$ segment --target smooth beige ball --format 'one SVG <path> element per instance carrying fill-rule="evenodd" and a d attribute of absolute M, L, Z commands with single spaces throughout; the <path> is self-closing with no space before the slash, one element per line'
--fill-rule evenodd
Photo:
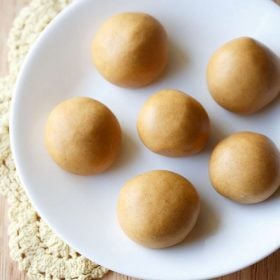
<path fill-rule="evenodd" d="M 274 143 L 268 138 L 261 134 L 250 132 L 239 132 L 232 135 L 221 141 L 215 148 L 211 156 L 209 166 L 209 171 L 211 182 L 217 192 L 226 197 L 237 202 L 248 204 L 261 202 L 271 196 L 278 188 L 280 184 L 280 154 Z"/>
<path fill-rule="evenodd" d="M 144 13 L 137 13 L 129 12 L 115 15 L 109 18 L 99 29 L 94 38 L 92 46 L 92 53 L 93 61 L 97 69 L 105 79 L 114 84 L 124 87 L 140 87 L 149 84 L 157 79 L 163 72 L 166 67 L 168 59 L 168 42 L 167 35 L 162 25 L 153 17 Z"/>
<path fill-rule="evenodd" d="M 81 175 L 87 175 L 99 173 L 109 168 L 116 159 L 119 153 L 121 145 L 121 129 L 117 119 L 114 115 L 105 105 L 98 101 L 87 97 L 74 97 L 59 104 L 52 110 L 47 121 L 45 133 L 45 141 L 47 149 L 50 155 L 57 164 L 64 169 L 69 172 Z"/>
<path fill-rule="evenodd" d="M 207 70 L 207 80 L 209 90 L 216 102 L 226 109 L 236 113 L 245 114 L 251 114 L 261 109 L 278 96 L 280 89 L 280 66 L 279 58 L 268 48 L 259 42 L 251 38 L 245 37 L 241 37 L 228 42 L 218 49 L 215 52 L 210 59 Z"/>
<path fill-rule="evenodd" d="M 141 110 L 138 117 L 137 126 L 138 133 L 142 141 L 147 148 L 154 152 L 162 155 L 175 157 L 192 155 L 201 151 L 206 145 L 208 141 L 210 132 L 210 123 L 207 113 L 201 104 L 189 95 L 177 90 L 162 90 L 148 98 Z"/>
<path fill-rule="evenodd" d="M 198 194 L 192 184 L 185 178 L 173 172 L 161 170 L 156 170 L 139 175 L 128 181 L 120 191 L 117 209 L 119 222 L 123 230 L 130 239 L 144 246 L 152 248 L 163 248 L 172 246 L 184 240 L 196 223 L 200 208 L 200 203 Z"/>

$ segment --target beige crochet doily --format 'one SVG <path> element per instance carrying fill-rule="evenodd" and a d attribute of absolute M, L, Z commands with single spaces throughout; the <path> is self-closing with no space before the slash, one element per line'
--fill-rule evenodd
<path fill-rule="evenodd" d="M 30 279 L 79 280 L 88 280 L 102 277 L 108 270 L 90 261 L 79 254 L 58 238 L 40 218 L 36 212 L 32 207 L 27 197 L 20 184 L 11 155 L 9 137 L 9 112 L 12 90 L 22 63 L 28 51 L 40 33 L 57 14 L 70 3 L 70 0 L 33 0 L 29 6 L 22 10 L 20 14 L 15 21 L 8 40 L 9 48 L 9 76 L 0 79 L 0 188 L 0 192 L 7 197 L 10 205 L 9 213 L 10 219 L 9 234 L 10 238 L 9 245 L 12 258 L 18 262 L 20 269 L 26 271 Z"/>

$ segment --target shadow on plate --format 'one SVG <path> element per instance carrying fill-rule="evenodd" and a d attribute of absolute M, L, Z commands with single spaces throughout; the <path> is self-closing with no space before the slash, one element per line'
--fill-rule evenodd
<path fill-rule="evenodd" d="M 201 200 L 201 208 L 199 216 L 196 225 L 184 241 L 173 247 L 181 247 L 188 246 L 196 242 L 200 242 L 201 240 L 206 239 L 211 236 L 215 234 L 218 230 L 219 229 L 220 219 L 218 214 L 213 208 L 206 200 L 202 199 Z"/>
<path fill-rule="evenodd" d="M 132 137 L 123 131 L 122 132 L 122 145 L 119 157 L 113 165 L 104 173 L 108 174 L 110 172 L 115 172 L 122 168 L 126 168 L 128 165 L 132 164 L 133 161 L 137 159 L 137 157 L 139 150 L 139 146 L 132 138 Z"/>
<path fill-rule="evenodd" d="M 276 111 L 277 107 L 279 110 L 280 104 L 280 92 L 279 92 L 277 97 L 275 99 L 262 109 L 254 114 L 251 115 L 252 117 L 257 116 L 257 117 L 261 117 L 265 114 L 271 111 Z"/>
<path fill-rule="evenodd" d="M 261 202 L 261 204 L 270 203 L 273 201 L 274 202 L 275 200 L 279 200 L 279 204 L 280 202 L 280 186 L 278 189 L 273 195 L 263 202 Z"/>
<path fill-rule="evenodd" d="M 202 152 L 203 153 L 211 153 L 216 145 L 223 139 L 227 137 L 230 134 L 226 134 L 219 126 L 218 127 L 215 123 L 211 122 L 211 131 L 210 138 L 208 142 L 208 143 L 205 148 Z M 197 154 L 200 155 L 201 155 L 201 153 Z"/>
<path fill-rule="evenodd" d="M 170 41 L 169 44 L 169 55 L 168 64 L 164 72 L 155 83 L 156 84 L 160 83 L 161 81 L 169 79 L 173 77 L 183 70 L 187 65 L 189 60 L 185 52 L 174 43 L 175 42 Z M 180 90 L 179 87 L 178 90 Z"/>

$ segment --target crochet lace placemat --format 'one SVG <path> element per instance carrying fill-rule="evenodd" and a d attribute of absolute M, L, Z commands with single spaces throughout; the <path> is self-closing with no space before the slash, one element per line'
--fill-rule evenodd
<path fill-rule="evenodd" d="M 20 183 L 16 173 L 16 169 L 11 156 L 9 136 L 9 113 L 11 97 L 16 79 L 23 61 L 28 51 L 38 36 L 55 16 L 70 3 L 70 0 L 33 0 L 30 5 L 23 9 L 15 21 L 8 40 L 9 50 L 8 60 L 9 62 L 9 76 L 0 79 L 0 187 L 0 193 L 6 196 L 10 205 L 9 212 L 10 221 L 9 230 L 9 244 L 11 257 L 18 262 L 20 269 L 25 271 L 30 279 L 38 280 L 42 279 L 65 280 L 87 280 L 101 278 L 108 270 L 94 263 L 77 253 L 55 235 L 38 215 L 30 203 Z"/>

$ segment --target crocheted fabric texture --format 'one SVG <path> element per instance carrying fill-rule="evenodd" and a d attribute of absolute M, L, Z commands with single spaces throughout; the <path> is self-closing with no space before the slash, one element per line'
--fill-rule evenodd
<path fill-rule="evenodd" d="M 9 111 L 12 92 L 18 74 L 23 61 L 28 51 L 38 36 L 55 16 L 71 2 L 68 0 L 33 0 L 28 7 L 22 10 L 20 14 L 15 21 L 8 40 L 9 50 L 9 76 L 0 79 L 0 188 L 0 192 L 7 197 L 10 206 L 9 211 L 10 220 L 9 233 L 10 238 L 9 245 L 12 258 L 18 262 L 20 269 L 26 271 L 29 279 L 78 280 L 87 280 L 101 278 L 108 270 L 94 263 L 77 253 L 55 235 L 38 215 L 33 208 L 20 184 L 11 155 L 9 137 Z"/>

